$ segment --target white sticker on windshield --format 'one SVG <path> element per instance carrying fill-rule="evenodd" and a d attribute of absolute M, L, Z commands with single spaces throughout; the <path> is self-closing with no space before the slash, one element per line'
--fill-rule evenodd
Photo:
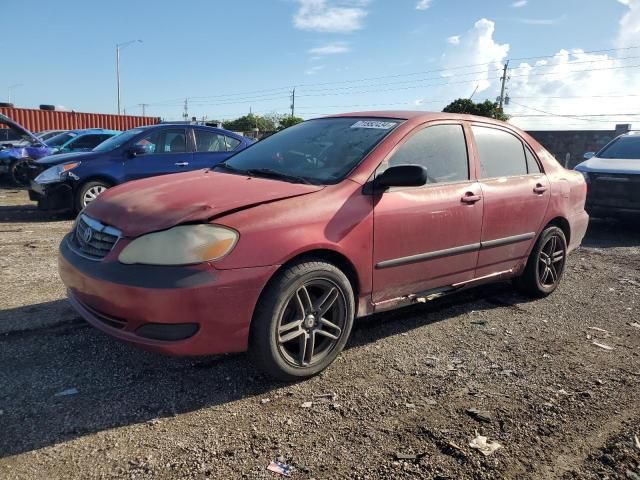
<path fill-rule="evenodd" d="M 390 129 L 396 125 L 396 122 L 373 121 L 359 121 L 355 123 L 349 128 L 356 128 L 377 129 L 381 129 L 386 130 Z"/>

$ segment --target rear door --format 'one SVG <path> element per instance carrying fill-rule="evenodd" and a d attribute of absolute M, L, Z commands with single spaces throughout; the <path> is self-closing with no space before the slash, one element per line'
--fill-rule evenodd
<path fill-rule="evenodd" d="M 415 130 L 405 138 L 378 170 L 378 174 L 390 166 L 404 164 L 418 164 L 426 167 L 429 177 L 426 186 L 393 188 L 376 196 L 374 200 L 374 242 L 373 303 L 380 303 L 410 294 L 426 292 L 432 289 L 472 279 L 477 262 L 481 231 L 483 206 L 480 187 L 469 167 L 469 159 L 463 125 L 458 122 L 433 124 Z"/>
<path fill-rule="evenodd" d="M 193 155 L 188 140 L 188 129 L 181 127 L 171 127 L 173 128 L 154 129 L 146 136 L 134 143 L 134 145 L 143 146 L 148 153 L 139 154 L 132 158 L 127 158 L 124 163 L 125 181 L 133 180 L 158 175 L 175 173 L 192 169 L 191 165 Z"/>
<path fill-rule="evenodd" d="M 227 159 L 239 145 L 241 142 L 233 137 L 211 130 L 199 128 L 193 128 L 194 136 L 195 150 L 193 156 L 193 169 L 210 168 Z"/>
<path fill-rule="evenodd" d="M 475 144 L 479 167 L 478 175 L 484 201 L 484 209 L 482 225 L 481 248 L 475 277 L 480 277 L 510 270 L 526 257 L 542 225 L 550 199 L 550 185 L 546 176 L 542 171 L 539 161 L 522 139 L 509 130 L 496 126 L 485 124 L 474 124 L 471 128 Z"/>

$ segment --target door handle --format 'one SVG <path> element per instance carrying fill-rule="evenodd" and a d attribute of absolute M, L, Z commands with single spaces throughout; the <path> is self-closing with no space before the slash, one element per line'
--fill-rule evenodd
<path fill-rule="evenodd" d="M 533 192 L 537 194 L 541 194 L 547 191 L 547 187 L 539 183 L 534 187 Z"/>
<path fill-rule="evenodd" d="M 466 192 L 462 198 L 461 196 L 461 202 L 469 204 L 473 204 L 477 202 L 482 199 L 481 195 L 474 194 L 473 192 Z"/>
<path fill-rule="evenodd" d="M 181 166 L 180 167 L 184 166 L 188 166 L 189 164 L 189 162 L 178 162 L 173 165 L 177 166 Z"/>

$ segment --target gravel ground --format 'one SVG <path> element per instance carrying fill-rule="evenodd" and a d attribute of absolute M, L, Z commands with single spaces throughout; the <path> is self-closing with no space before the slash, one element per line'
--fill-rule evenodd
<path fill-rule="evenodd" d="M 318 377 L 296 384 L 277 384 L 255 372 L 243 354 L 193 359 L 170 358 L 144 352 L 117 342 L 85 324 L 64 304 L 64 291 L 56 275 L 55 254 L 58 242 L 71 225 L 69 219 L 48 217 L 33 211 L 24 192 L 0 189 L 0 263 L 3 293 L 0 302 L 0 478 L 140 478 L 273 478 L 264 467 L 276 458 L 292 466 L 294 479 L 350 478 L 369 479 L 406 478 L 461 479 L 499 478 L 640 479 L 640 420 L 640 228 L 618 223 L 593 222 L 583 247 L 571 255 L 563 285 L 545 300 L 531 301 L 515 293 L 507 283 L 483 287 L 423 305 L 358 321 L 348 348 L 331 368 Z M 478 434 L 502 446 L 488 457 L 469 445 Z"/>

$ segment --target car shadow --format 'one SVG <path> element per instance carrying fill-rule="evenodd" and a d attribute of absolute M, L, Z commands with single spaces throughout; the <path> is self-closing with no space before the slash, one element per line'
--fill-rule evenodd
<path fill-rule="evenodd" d="M 284 385 L 258 373 L 243 354 L 190 358 L 169 357 L 151 353 L 126 345 L 92 328 L 63 305 L 66 301 L 60 300 L 48 306 L 61 312 L 60 323 L 54 326 L 0 334 L 0 434 L 0 458 L 31 451 L 102 431 L 118 427 L 149 422 L 204 408 L 222 408 L 236 400 L 255 397 L 256 401 Z M 463 292 L 422 305 L 376 315 L 358 320 L 347 348 L 359 348 L 383 338 L 410 331 L 418 327 L 453 318 L 468 311 L 488 309 L 524 301 L 505 283 Z M 4 315 L 22 316 L 28 324 L 28 317 L 42 311 L 43 304 L 14 309 Z"/>
<path fill-rule="evenodd" d="M 585 237 L 581 246 L 591 248 L 605 248 L 628 247 L 640 246 L 640 217 L 635 218 L 623 219 L 590 219 L 589 226 Z"/>
<path fill-rule="evenodd" d="M 68 212 L 51 212 L 39 210 L 35 204 L 24 204 L 20 205 L 0 205 L 0 223 L 22 223 L 45 222 L 54 222 L 73 219 L 72 213 Z"/>

